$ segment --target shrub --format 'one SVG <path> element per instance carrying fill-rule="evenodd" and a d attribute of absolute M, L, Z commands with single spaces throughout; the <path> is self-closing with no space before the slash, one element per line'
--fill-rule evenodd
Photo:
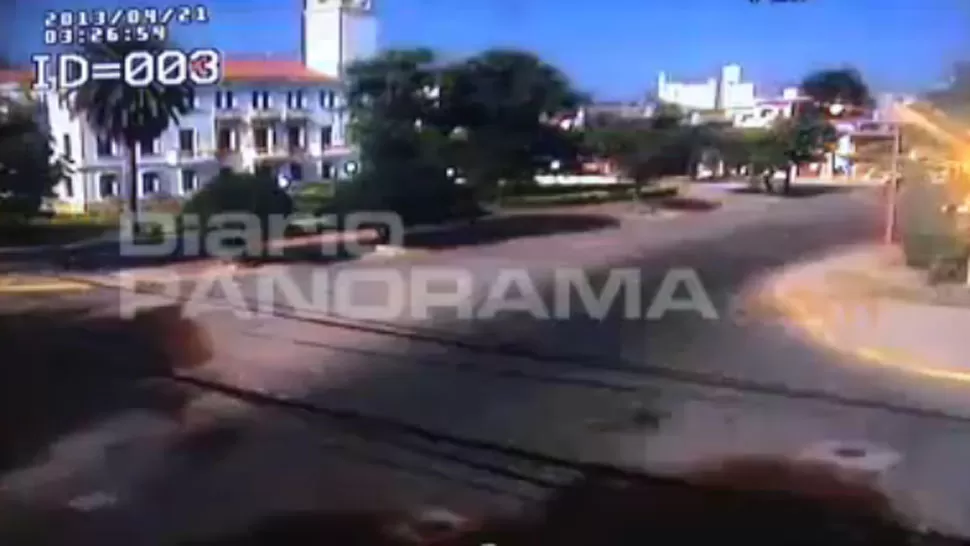
<path fill-rule="evenodd" d="M 961 253 L 963 244 L 957 231 L 953 216 L 943 212 L 949 200 L 944 186 L 929 183 L 926 179 L 910 178 L 901 187 L 899 195 L 899 220 L 898 224 L 900 239 L 907 263 L 911 267 L 926 269 L 941 257 L 957 256 Z"/>
<path fill-rule="evenodd" d="M 264 175 L 223 171 L 204 186 L 185 203 L 182 213 L 198 217 L 202 231 L 216 226 L 209 225 L 213 216 L 230 213 L 245 213 L 256 217 L 260 223 L 260 241 L 251 241 L 238 240 L 238 251 L 231 257 L 252 256 L 254 252 L 260 252 L 270 236 L 270 218 L 290 215 L 293 210 L 293 202 L 288 193 L 280 188 L 272 178 Z M 203 249 L 211 252 L 212 249 Z"/>
<path fill-rule="evenodd" d="M 145 212 L 156 213 L 165 213 L 175 215 L 180 214 L 183 207 L 184 201 L 177 197 L 166 195 L 155 195 L 144 200 L 140 205 L 140 210 Z"/>
<path fill-rule="evenodd" d="M 98 201 L 87 204 L 86 213 L 92 216 L 113 219 L 117 219 L 122 214 L 125 205 L 122 199 L 117 197 L 113 197 Z"/>
<path fill-rule="evenodd" d="M 965 246 L 951 254 L 941 254 L 933 257 L 928 267 L 927 276 L 930 284 L 960 283 L 966 282 L 968 273 L 968 259 L 970 259 L 970 247 Z"/>
<path fill-rule="evenodd" d="M 432 180 L 418 181 L 408 186 L 383 183 L 374 177 L 362 177 L 340 185 L 330 202 L 316 210 L 316 214 L 343 214 L 355 211 L 390 211 L 399 215 L 405 225 L 428 224 L 440 223 L 460 217 L 464 218 L 478 216 L 483 214 L 482 208 L 478 207 L 470 191 L 447 180 Z"/>
<path fill-rule="evenodd" d="M 294 204 L 294 209 L 298 212 L 305 212 L 312 213 L 326 206 L 332 201 L 335 190 L 334 182 L 312 182 L 302 184 L 292 192 Z"/>

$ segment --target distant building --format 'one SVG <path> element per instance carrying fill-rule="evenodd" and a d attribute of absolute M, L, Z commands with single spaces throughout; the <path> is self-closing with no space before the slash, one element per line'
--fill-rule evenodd
<path fill-rule="evenodd" d="M 799 103 L 806 99 L 799 94 L 798 88 L 785 88 L 780 97 L 768 98 L 757 98 L 751 106 L 742 108 L 735 108 L 731 113 L 731 119 L 734 126 L 741 128 L 768 128 L 778 120 L 793 117 Z"/>
<path fill-rule="evenodd" d="M 588 126 L 597 126 L 607 124 L 613 120 L 619 120 L 640 119 L 650 117 L 653 113 L 654 109 L 653 105 L 643 102 L 601 102 L 587 105 L 582 107 L 574 118 L 576 127 Z"/>
<path fill-rule="evenodd" d="M 190 195 L 223 167 L 244 171 L 265 170 L 296 183 L 309 180 L 341 178 L 355 154 L 347 142 L 348 119 L 342 78 L 348 63 L 373 55 L 377 49 L 377 19 L 370 0 L 304 0 L 302 60 L 224 59 L 224 76 L 222 84 L 200 90 L 193 110 L 170 128 L 157 140 L 138 143 L 138 197 Z M 76 209 L 103 199 L 127 197 L 124 150 L 98 133 L 82 119 L 74 116 L 56 98 L 54 90 L 39 97 L 57 152 L 73 159 L 73 173 L 55 188 L 60 199 Z M 31 71 L 0 71 L 0 92 L 13 93 L 32 79 Z"/>
<path fill-rule="evenodd" d="M 681 82 L 670 80 L 664 72 L 659 73 L 657 85 L 657 98 L 661 101 L 677 105 L 688 110 L 718 110 L 730 113 L 737 109 L 749 108 L 755 105 L 755 88 L 753 83 L 743 81 L 741 67 L 735 64 L 722 67 L 719 75 L 700 82 Z"/>

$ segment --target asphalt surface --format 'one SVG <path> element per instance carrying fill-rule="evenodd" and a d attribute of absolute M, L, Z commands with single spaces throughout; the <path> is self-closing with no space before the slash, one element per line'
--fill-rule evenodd
<path fill-rule="evenodd" d="M 439 310 L 427 318 L 396 317 L 393 335 L 372 330 L 388 326 L 356 320 L 336 327 L 320 309 L 299 302 L 282 317 L 243 318 L 229 311 L 210 311 L 199 317 L 221 343 L 202 376 L 312 404 L 324 410 L 351 411 L 423 427 L 441 434 L 505 444 L 573 460 L 602 462 L 659 472 L 674 472 L 699 461 L 739 454 L 819 455 L 841 445 L 863 449 L 852 463 L 868 466 L 915 520 L 941 530 L 970 533 L 970 475 L 963 471 L 970 452 L 970 402 L 960 386 L 905 377 L 817 349 L 770 314 L 738 312 L 737 299 L 761 274 L 836 246 L 879 236 L 878 199 L 865 191 L 780 200 L 750 197 L 730 201 L 718 212 L 663 219 L 627 218 L 620 224 L 582 233 L 505 240 L 477 246 L 466 245 L 387 261 L 373 260 L 332 264 L 328 272 L 374 269 L 412 274 L 420 266 L 457 266 L 472 272 L 473 299 L 479 309 L 497 279 L 515 267 L 532 279 L 546 302 L 553 269 L 565 265 L 599 272 L 595 285 L 616 269 L 636 268 L 644 302 L 651 302 L 668 271 L 683 267 L 696 273 L 719 315 L 714 321 L 692 312 L 672 312 L 653 320 L 625 318 L 619 304 L 600 319 L 577 313 L 559 320 L 538 320 L 528 312 L 505 312 L 491 319 L 456 320 L 453 311 Z M 141 415 L 135 425 L 110 425 L 93 435 L 123 437 L 111 460 L 80 465 L 71 453 L 39 465 L 47 470 L 5 481 L 5 491 L 27 505 L 55 505 L 102 492 L 113 500 L 89 512 L 92 520 L 71 528 L 73 538 L 111 535 L 126 544 L 188 533 L 206 534 L 240 526 L 260 515 L 279 510 L 441 504 L 467 511 L 515 509 L 525 498 L 541 497 L 542 489 L 455 460 L 483 462 L 535 476 L 562 478 L 566 475 L 505 458 L 385 430 L 377 432 L 320 414 L 302 417 L 209 394 L 195 408 L 217 427 L 211 446 L 190 448 L 176 440 L 180 427 L 156 415 Z M 285 267 L 296 286 L 328 293 L 313 277 L 320 267 L 304 264 Z M 257 279 L 244 276 L 237 285 L 246 299 L 257 298 Z M 387 297 L 380 289 L 359 287 L 361 299 Z M 110 292 L 93 292 L 84 297 L 114 301 Z"/>

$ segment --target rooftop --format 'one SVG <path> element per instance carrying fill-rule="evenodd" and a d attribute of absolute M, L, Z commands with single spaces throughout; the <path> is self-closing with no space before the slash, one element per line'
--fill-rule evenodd
<path fill-rule="evenodd" d="M 224 63 L 224 80 L 244 82 L 315 83 L 337 83 L 339 79 L 308 69 L 301 61 L 295 60 L 237 59 L 227 59 Z M 0 69 L 0 84 L 8 83 L 30 83 L 33 78 L 33 71 L 29 69 Z"/>

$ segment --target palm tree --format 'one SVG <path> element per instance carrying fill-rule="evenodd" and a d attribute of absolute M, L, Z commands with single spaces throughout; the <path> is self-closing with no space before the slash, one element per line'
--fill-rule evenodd
<path fill-rule="evenodd" d="M 79 88 L 68 91 L 65 97 L 72 112 L 83 116 L 91 127 L 102 135 L 123 146 L 127 155 L 128 184 L 127 205 L 133 227 L 137 232 L 138 226 L 137 158 L 136 145 L 140 142 L 158 139 L 172 123 L 179 124 L 179 117 L 191 111 L 195 93 L 194 85 L 187 81 L 180 85 L 165 85 L 155 82 L 146 87 L 133 87 L 120 80 L 90 80 Z M 82 48 L 82 54 L 93 63 L 102 62 L 123 63 L 126 56 L 135 51 L 147 51 L 155 55 L 167 49 L 172 49 L 171 45 L 160 41 L 144 41 L 146 42 L 92 43 Z"/>

